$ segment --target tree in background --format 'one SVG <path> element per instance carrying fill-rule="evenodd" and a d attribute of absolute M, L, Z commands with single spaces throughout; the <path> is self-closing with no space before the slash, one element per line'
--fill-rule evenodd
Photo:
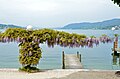
<path fill-rule="evenodd" d="M 120 0 L 111 0 L 115 2 L 113 3 L 117 3 L 115 4 L 119 5 L 120 8 Z"/>

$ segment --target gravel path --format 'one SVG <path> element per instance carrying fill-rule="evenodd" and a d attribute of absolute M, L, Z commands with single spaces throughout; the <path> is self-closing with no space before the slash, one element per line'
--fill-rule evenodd
<path fill-rule="evenodd" d="M 74 73 L 73 73 L 65 77 L 59 78 L 51 78 L 54 79 L 120 79 L 120 77 L 116 76 L 115 73 L 116 72 L 111 71 L 113 72 L 109 71 L 103 71 L 105 72 L 101 71 L 79 71 Z"/>
<path fill-rule="evenodd" d="M 62 69 L 48 70 L 41 70 L 41 72 L 35 73 L 30 73 L 20 72 L 16 69 L 0 69 L 0 79 L 120 79 L 120 77 L 117 77 L 115 74 L 116 71 L 104 71 L 94 70 L 78 69 L 64 69 L 66 70 Z"/>

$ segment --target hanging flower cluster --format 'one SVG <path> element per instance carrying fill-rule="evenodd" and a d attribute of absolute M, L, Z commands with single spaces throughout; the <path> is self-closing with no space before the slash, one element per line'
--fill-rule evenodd
<path fill-rule="evenodd" d="M 24 29 L 20 29 L 16 28 L 17 29 L 11 29 L 5 30 L 7 31 L 2 34 L 0 34 L 0 42 L 19 42 L 17 43 L 24 42 L 22 43 L 27 42 L 35 42 L 42 43 L 46 42 L 49 47 L 54 47 L 54 45 L 59 45 L 63 47 L 68 47 L 66 46 L 73 47 L 82 47 L 86 46 L 91 47 L 93 46 L 93 44 L 97 45 L 101 42 L 103 43 L 107 43 L 112 42 L 112 39 L 106 35 L 103 35 L 99 38 L 93 37 L 95 36 L 87 37 L 85 35 L 73 34 L 75 33 L 71 34 L 68 34 L 70 33 L 56 31 L 48 29 L 44 29 L 29 31 Z"/>
<path fill-rule="evenodd" d="M 100 42 L 105 43 L 106 43 L 112 42 L 112 39 L 106 35 L 103 35 L 99 38 Z"/>

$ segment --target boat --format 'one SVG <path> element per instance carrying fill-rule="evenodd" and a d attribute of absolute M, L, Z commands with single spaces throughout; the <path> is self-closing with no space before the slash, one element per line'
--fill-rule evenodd
<path fill-rule="evenodd" d="M 120 26 L 115 26 L 110 29 L 112 30 L 120 30 Z"/>

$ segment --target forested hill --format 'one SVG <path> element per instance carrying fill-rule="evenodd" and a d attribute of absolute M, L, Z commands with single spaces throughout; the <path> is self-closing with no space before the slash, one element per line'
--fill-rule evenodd
<path fill-rule="evenodd" d="M 113 20 L 108 20 L 100 22 L 96 22 L 92 23 L 88 22 L 79 23 L 75 23 L 69 24 L 63 27 L 62 29 L 110 29 L 115 26 L 120 26 L 120 19 L 111 19 Z"/>
<path fill-rule="evenodd" d="M 9 28 L 23 28 L 20 26 L 12 25 L 0 24 L 0 29 Z"/>

